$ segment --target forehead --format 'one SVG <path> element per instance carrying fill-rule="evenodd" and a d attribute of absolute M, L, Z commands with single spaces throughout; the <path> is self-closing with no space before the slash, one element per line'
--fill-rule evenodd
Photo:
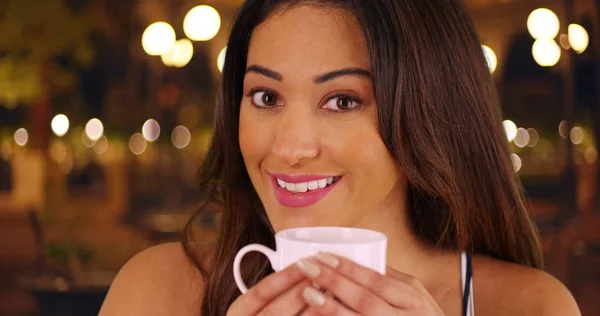
<path fill-rule="evenodd" d="M 316 73 L 347 67 L 358 67 L 368 70 L 370 65 L 367 45 L 359 24 L 355 17 L 346 11 L 339 9 L 332 9 L 307 5 L 301 5 L 285 10 L 280 10 L 256 28 L 251 38 L 248 55 L 248 65 L 259 64 L 283 73 L 306 74 L 312 76 Z"/>

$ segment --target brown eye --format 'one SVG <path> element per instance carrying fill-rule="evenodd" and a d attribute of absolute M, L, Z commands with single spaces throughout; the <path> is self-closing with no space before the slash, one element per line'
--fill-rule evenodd
<path fill-rule="evenodd" d="M 264 93 L 263 97 L 262 98 L 263 103 L 268 106 L 273 106 L 277 104 L 277 98 L 274 94 L 270 93 Z"/>
<path fill-rule="evenodd" d="M 343 110 L 348 110 L 354 107 L 354 103 L 351 99 L 341 97 L 337 99 L 337 105 L 338 109 Z"/>
<path fill-rule="evenodd" d="M 260 107 L 272 107 L 276 106 L 280 103 L 277 94 L 267 91 L 257 91 L 259 92 L 255 92 L 252 96 L 252 102 L 255 106 Z"/>
<path fill-rule="evenodd" d="M 347 112 L 355 109 L 360 106 L 360 101 L 350 97 L 346 96 L 337 96 L 328 100 L 328 102 L 322 107 L 337 112 Z"/>

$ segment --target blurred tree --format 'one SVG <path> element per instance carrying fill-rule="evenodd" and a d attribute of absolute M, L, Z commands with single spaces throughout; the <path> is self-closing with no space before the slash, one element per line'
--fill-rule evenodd
<path fill-rule="evenodd" d="M 43 149 L 47 147 L 50 131 L 51 102 L 53 97 L 61 93 L 71 91 L 77 87 L 79 70 L 89 67 L 94 63 L 94 52 L 92 44 L 92 24 L 89 18 L 90 12 L 86 7 L 81 5 L 82 1 L 64 0 L 2 0 L 0 4 L 0 105 L 10 108 L 25 104 L 28 108 L 28 124 L 31 130 L 30 143 L 34 148 Z"/>

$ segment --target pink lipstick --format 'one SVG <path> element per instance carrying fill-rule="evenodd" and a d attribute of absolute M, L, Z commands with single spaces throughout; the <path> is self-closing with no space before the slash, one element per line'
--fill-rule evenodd
<path fill-rule="evenodd" d="M 270 173 L 276 199 L 282 206 L 299 208 L 311 206 L 324 198 L 337 184 L 342 178 L 337 176 L 309 175 L 297 175 L 275 174 Z"/>

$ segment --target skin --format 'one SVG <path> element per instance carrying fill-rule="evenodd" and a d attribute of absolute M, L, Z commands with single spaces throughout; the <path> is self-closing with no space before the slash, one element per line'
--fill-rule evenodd
<path fill-rule="evenodd" d="M 240 148 L 251 180 L 276 231 L 301 225 L 340 225 L 355 226 L 364 222 L 376 212 L 387 216 L 378 216 L 377 228 L 388 218 L 397 223 L 405 189 L 404 176 L 387 150 L 378 132 L 372 83 L 369 77 L 360 75 L 339 76 L 323 83 L 315 83 L 314 78 L 323 74 L 347 68 L 358 68 L 370 73 L 368 50 L 357 24 L 346 22 L 349 16 L 303 7 L 291 11 L 284 15 L 277 15 L 256 29 L 250 42 L 247 67 L 258 65 L 276 72 L 282 76 L 280 81 L 252 71 L 246 73 L 243 89 L 245 97 L 241 103 L 239 125 Z M 297 175 L 312 174 L 343 177 L 326 198 L 311 206 L 299 209 L 282 206 L 275 198 L 270 172 Z M 265 96 L 278 101 L 276 106 L 265 106 Z M 343 110 L 337 105 L 341 102 L 352 105 L 352 110 Z M 301 15 L 309 11 L 318 14 L 309 20 Z M 361 103 L 350 101 L 350 97 L 360 99 Z"/>
<path fill-rule="evenodd" d="M 457 273 L 450 273 L 451 278 L 435 276 L 435 281 L 430 271 L 445 271 L 449 268 L 457 270 L 458 254 L 433 251 L 422 244 L 411 231 L 405 209 L 406 178 L 382 142 L 378 129 L 372 82 L 369 77 L 358 74 L 342 75 L 325 82 L 315 82 L 315 78 L 343 69 L 360 69 L 370 73 L 370 62 L 367 45 L 355 19 L 342 11 L 325 10 L 307 6 L 301 6 L 275 15 L 255 30 L 250 42 L 246 74 L 243 87 L 245 98 L 241 101 L 239 126 L 240 148 L 251 180 L 263 204 L 275 231 L 298 226 L 343 226 L 368 228 L 383 232 L 388 236 L 389 263 L 395 269 L 421 276 L 435 288 L 451 283 L 458 289 Z M 324 199 L 313 205 L 302 208 L 285 207 L 275 199 L 271 173 L 294 175 L 313 174 L 342 177 L 338 184 Z M 278 74 L 275 76 L 252 70 L 256 65 Z M 424 266 L 422 262 L 438 262 Z"/>
<path fill-rule="evenodd" d="M 359 68 L 370 72 L 367 48 L 355 18 L 344 12 L 308 6 L 300 6 L 274 15 L 254 31 L 249 48 L 248 67 L 258 65 L 280 74 L 280 81 L 255 71 L 247 71 L 243 87 L 246 97 L 242 100 L 240 118 L 240 146 L 250 178 L 276 231 L 296 226 L 317 225 L 355 226 L 381 231 L 388 236 L 388 274 L 383 276 L 341 258 L 324 256 L 309 259 L 265 278 L 234 302 L 227 315 L 462 315 L 459 254 L 432 249 L 420 242 L 408 222 L 405 207 L 406 179 L 385 148 L 378 133 L 372 83 L 362 75 L 347 75 L 317 84 L 314 79 L 322 74 L 345 68 Z M 130 315 L 149 314 L 198 315 L 198 299 L 203 291 L 203 280 L 186 258 L 180 245 L 170 244 L 146 250 L 135 257 L 122 269 L 110 290 L 100 315 Z M 544 272 L 480 256 L 473 257 L 476 314 L 482 315 L 580 315 L 572 297 L 562 284 Z M 281 206 L 275 199 L 269 173 L 340 175 L 342 179 L 329 195 L 315 205 L 299 209 Z M 323 306 L 315 303 L 311 290 L 316 285 L 332 294 L 325 297 Z M 276 107 L 265 109 L 256 108 L 265 100 Z M 361 100 L 360 106 L 354 107 L 347 97 Z M 330 98 L 341 93 L 348 96 L 343 100 Z M 338 105 L 354 110 L 340 113 Z M 264 100 L 264 89 L 273 93 Z"/>

